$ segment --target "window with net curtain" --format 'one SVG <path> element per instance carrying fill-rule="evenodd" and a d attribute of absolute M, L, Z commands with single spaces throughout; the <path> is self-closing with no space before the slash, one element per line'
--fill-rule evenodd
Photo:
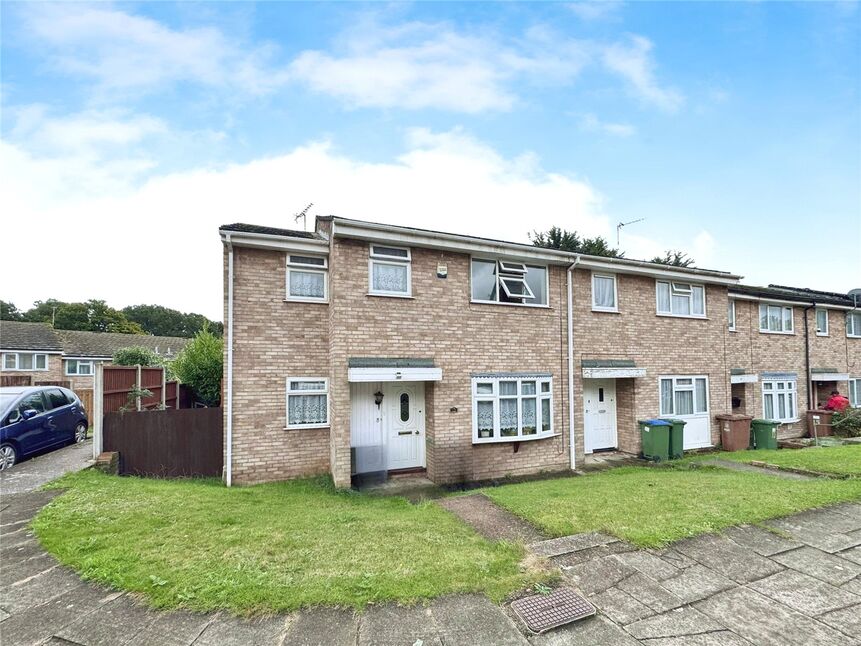
<path fill-rule="evenodd" d="M 310 378 L 306 379 L 288 379 L 287 398 L 287 428 L 298 428 L 312 426 L 322 426 L 328 424 L 328 381 L 323 378 Z"/>
<path fill-rule="evenodd" d="M 617 311 L 616 296 L 616 277 L 611 275 L 592 274 L 592 283 L 593 309 L 607 311 Z"/>
<path fill-rule="evenodd" d="M 371 294 L 380 295 L 407 296 L 411 294 L 410 276 L 411 258 L 411 253 L 408 248 L 404 248 L 375 245 L 371 245 L 369 249 L 370 263 L 369 290 Z"/>
<path fill-rule="evenodd" d="M 544 377 L 511 375 L 510 377 L 475 377 L 473 382 L 474 430 L 473 441 L 478 443 L 496 441 L 514 441 L 525 438 L 533 438 L 551 434 L 553 430 L 552 411 L 552 378 L 548 376 Z"/>
<path fill-rule="evenodd" d="M 673 415 L 680 416 L 708 413 L 707 382 L 706 377 L 668 377 L 660 379 L 660 412 L 662 416 Z"/>
<path fill-rule="evenodd" d="M 325 301 L 327 297 L 326 289 L 327 271 L 327 259 L 323 257 L 290 255 L 287 264 L 288 299 Z"/>

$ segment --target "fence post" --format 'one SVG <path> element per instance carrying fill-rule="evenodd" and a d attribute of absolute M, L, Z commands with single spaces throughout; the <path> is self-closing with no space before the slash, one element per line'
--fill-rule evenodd
<path fill-rule="evenodd" d="M 137 393 L 136 400 L 136 410 L 141 412 L 141 401 L 140 392 L 142 384 L 142 368 L 141 364 L 137 364 L 136 369 L 136 389 Z"/>
<path fill-rule="evenodd" d="M 166 410 L 166 369 L 162 366 L 161 385 L 161 408 Z"/>
<path fill-rule="evenodd" d="M 94 377 L 93 402 L 92 407 L 94 433 L 93 438 L 93 458 L 96 459 L 101 454 L 103 447 L 103 416 L 104 400 L 103 364 L 100 360 L 96 366 L 96 371 Z"/>

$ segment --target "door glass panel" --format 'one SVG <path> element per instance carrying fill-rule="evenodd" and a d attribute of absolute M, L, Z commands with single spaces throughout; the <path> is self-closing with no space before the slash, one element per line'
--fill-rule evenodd
<path fill-rule="evenodd" d="M 477 425 L 480 438 L 492 438 L 494 433 L 494 414 L 493 410 L 494 406 L 492 401 L 479 401 L 477 404 Z"/>
<path fill-rule="evenodd" d="M 598 399 L 599 403 L 604 401 L 604 388 L 599 388 L 598 391 Z"/>
<path fill-rule="evenodd" d="M 547 432 L 551 430 L 552 425 L 551 408 L 551 404 L 550 399 L 546 398 L 541 401 L 542 429 L 543 432 Z"/>
<path fill-rule="evenodd" d="M 410 399 L 408 393 L 402 393 L 400 396 L 400 419 L 403 423 L 409 421 L 410 415 Z"/>
<path fill-rule="evenodd" d="M 673 414 L 673 400 L 672 379 L 661 379 L 661 415 L 668 415 Z"/>
<path fill-rule="evenodd" d="M 692 415 L 694 410 L 693 405 L 694 402 L 693 392 L 689 390 L 675 392 L 675 415 Z"/>
<path fill-rule="evenodd" d="M 518 423 L 517 414 L 517 399 L 499 399 L 500 417 L 500 436 L 507 437 L 516 436 Z"/>
<path fill-rule="evenodd" d="M 522 409 L 522 435 L 532 435 L 537 433 L 536 408 L 536 398 L 524 398 L 521 403 Z"/>
<path fill-rule="evenodd" d="M 707 412 L 707 397 L 706 380 L 702 378 L 698 378 L 696 381 L 696 413 L 702 413 Z"/>

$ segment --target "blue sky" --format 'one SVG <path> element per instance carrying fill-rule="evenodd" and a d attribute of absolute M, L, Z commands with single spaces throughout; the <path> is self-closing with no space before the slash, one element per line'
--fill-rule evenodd
<path fill-rule="evenodd" d="M 5 237 L 32 240 L 34 222 L 51 232 L 33 243 L 52 261 L 22 281 L 4 281 L 3 297 L 25 307 L 35 299 L 101 297 L 117 305 L 151 301 L 221 317 L 219 224 L 238 220 L 294 228 L 291 215 L 312 201 L 314 212 L 526 241 L 529 230 L 556 225 L 614 239 L 617 222 L 647 218 L 623 231 L 621 246 L 630 257 L 648 257 L 670 247 L 685 250 L 702 266 L 735 271 L 754 284 L 779 283 L 842 291 L 861 285 L 861 13 L 857 3 L 432 3 L 392 4 L 216 3 L 60 4 L 7 2 L 2 5 L 2 180 Z M 22 244 L 0 257 L 4 275 L 32 262 L 32 247 Z M 130 248 L 159 260 L 143 276 L 136 276 Z M 196 287 L 191 293 L 173 279 L 179 274 Z"/>

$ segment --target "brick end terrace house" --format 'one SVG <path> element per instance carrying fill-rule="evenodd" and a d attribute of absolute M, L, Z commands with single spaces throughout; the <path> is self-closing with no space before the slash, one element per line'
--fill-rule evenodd
<path fill-rule="evenodd" d="M 800 434 L 810 374 L 823 393 L 830 383 L 848 388 L 857 405 L 861 360 L 861 316 L 848 296 L 785 290 L 778 296 L 799 320 L 789 332 L 772 333 L 774 288 L 747 288 L 734 274 L 621 259 L 600 258 L 475 237 L 329 217 L 317 219 L 314 233 L 240 224 L 223 226 L 225 303 L 225 477 L 228 483 L 247 484 L 329 472 L 338 486 L 349 486 L 355 473 L 423 469 L 435 483 L 453 483 L 571 469 L 582 463 L 585 453 L 614 448 L 634 453 L 640 450 L 637 419 L 666 415 L 686 419 L 685 448 L 705 448 L 719 443 L 718 413 L 740 412 L 783 419 L 782 434 Z M 832 338 L 810 335 L 811 365 L 807 372 L 801 318 L 803 308 L 813 301 L 815 307 L 829 311 Z M 763 331 L 749 312 L 766 305 Z"/>

